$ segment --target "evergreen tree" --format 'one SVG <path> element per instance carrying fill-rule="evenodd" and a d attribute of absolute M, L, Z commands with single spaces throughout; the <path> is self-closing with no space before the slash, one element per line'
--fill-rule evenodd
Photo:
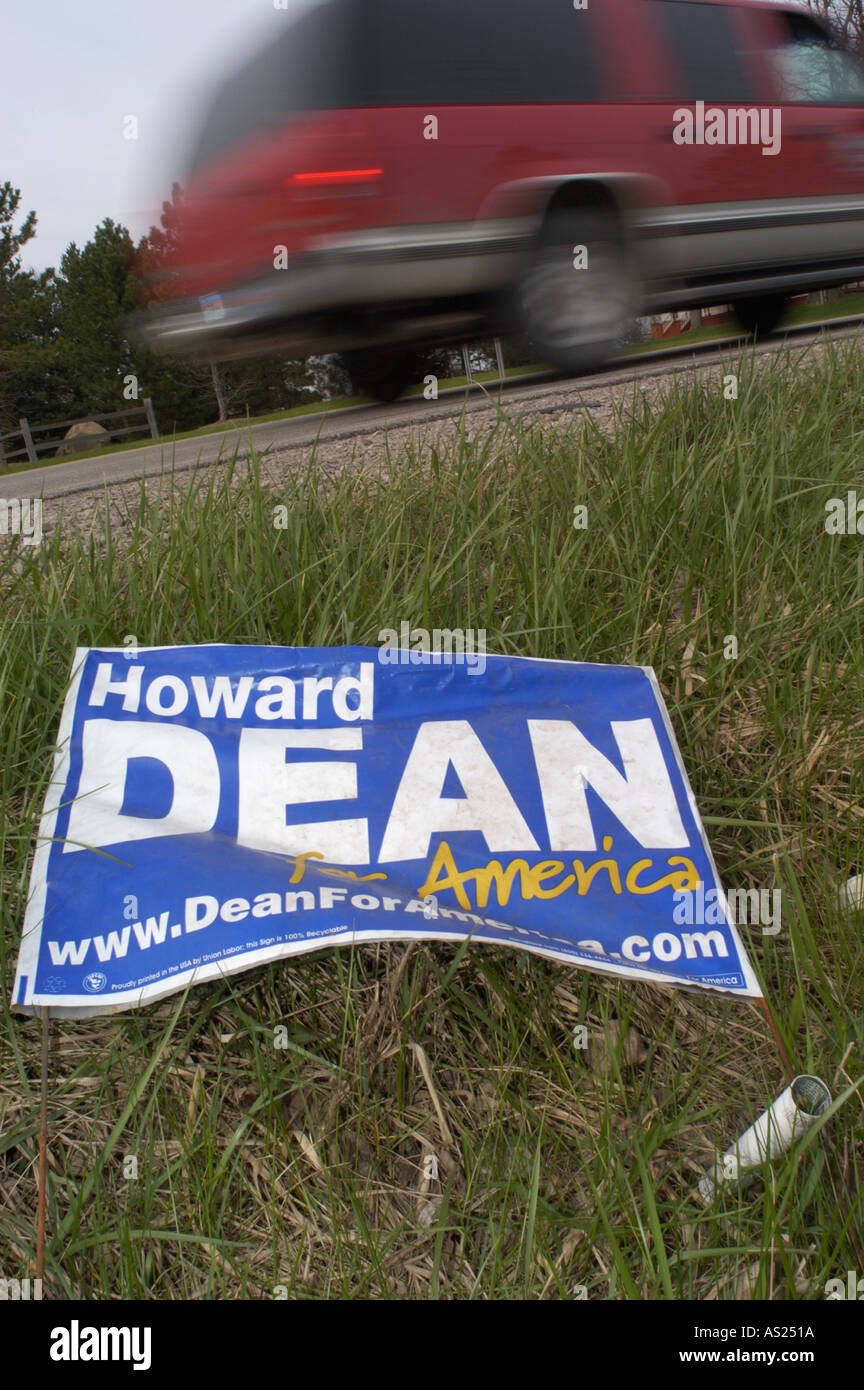
<path fill-rule="evenodd" d="M 80 251 L 74 242 L 66 250 L 59 266 L 57 323 L 61 361 L 65 370 L 65 416 L 90 416 L 125 408 L 131 402 L 124 397 L 124 378 L 138 374 L 135 351 L 123 334 L 122 322 L 140 303 L 140 291 L 133 272 L 133 243 L 126 229 L 107 218 L 96 230 L 92 238 Z"/>
<path fill-rule="evenodd" d="M 21 250 L 36 235 L 36 212 L 28 212 L 18 231 L 14 230 L 22 194 L 7 181 L 0 186 L 0 433 L 15 429 L 21 416 L 50 419 L 56 400 L 56 389 L 61 375 L 56 349 L 56 288 L 53 268 L 40 273 L 22 269 Z"/>

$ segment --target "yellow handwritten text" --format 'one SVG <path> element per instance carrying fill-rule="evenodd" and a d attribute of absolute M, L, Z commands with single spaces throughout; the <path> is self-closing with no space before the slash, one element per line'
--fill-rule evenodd
<path fill-rule="evenodd" d="M 622 885 L 621 869 L 616 858 L 608 857 L 586 866 L 581 859 L 572 859 L 572 873 L 562 860 L 545 860 L 532 866 L 523 858 L 512 859 L 505 866 L 495 858 L 484 865 L 459 870 L 448 843 L 443 840 L 436 851 L 425 882 L 418 891 L 418 897 L 422 898 L 451 889 L 462 909 L 484 908 L 488 905 L 490 893 L 494 885 L 499 906 L 507 906 L 517 878 L 521 900 L 557 898 L 575 885 L 578 896 L 586 896 L 600 871 L 605 871 L 613 892 L 620 895 L 622 891 L 642 895 L 660 891 L 667 886 L 679 891 L 696 889 L 701 881 L 692 860 L 683 856 L 671 856 L 665 860 L 666 867 L 681 866 L 678 870 L 647 882 L 641 882 L 642 872 L 656 867 L 650 858 L 639 859 L 627 869 Z M 473 884 L 477 904 L 471 902 L 466 888 Z M 611 849 L 612 839 L 608 835 L 603 842 L 604 851 Z M 549 881 L 563 874 L 557 883 Z"/>

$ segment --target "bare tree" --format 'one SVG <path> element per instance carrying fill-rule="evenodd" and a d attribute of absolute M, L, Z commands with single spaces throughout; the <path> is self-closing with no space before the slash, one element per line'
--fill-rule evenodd
<path fill-rule="evenodd" d="M 850 47 L 864 52 L 864 0 L 806 0 L 807 6 L 815 16 L 831 26 L 835 31 Z"/>

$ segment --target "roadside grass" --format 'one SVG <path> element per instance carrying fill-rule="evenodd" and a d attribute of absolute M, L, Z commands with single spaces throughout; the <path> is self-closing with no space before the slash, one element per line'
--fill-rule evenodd
<path fill-rule="evenodd" d="M 818 322 L 826 318 L 858 315 L 864 312 L 864 292 L 856 292 L 842 295 L 839 299 L 822 304 L 798 305 L 789 310 L 783 325 L 790 325 Z"/>
<path fill-rule="evenodd" d="M 864 812 L 864 550 L 860 536 L 825 533 L 826 501 L 856 487 L 864 438 L 864 364 L 855 345 L 840 343 L 814 359 L 792 349 L 767 360 L 740 357 L 738 401 L 725 400 L 717 379 L 675 382 L 658 405 L 637 394 L 605 430 L 587 412 L 554 429 L 504 415 L 488 436 L 381 458 L 381 469 L 324 474 L 314 461 L 268 491 L 254 465 L 187 473 L 161 502 L 142 488 L 139 504 L 89 537 L 59 524 L 38 549 L 4 548 L 0 557 L 0 796 L 2 800 L 2 1082 L 0 1086 L 0 1276 L 33 1275 L 40 1022 L 11 1015 L 9 1001 L 33 847 L 75 645 L 223 642 L 299 645 L 377 644 L 379 630 L 400 626 L 486 628 L 489 651 L 573 660 L 648 664 L 655 667 L 725 886 L 783 889 L 781 932 L 740 928 L 798 1070 L 822 1074 L 836 1096 L 832 1114 L 788 1154 L 702 1208 L 693 1190 L 716 1145 L 726 1148 L 786 1084 L 764 1017 L 745 1002 L 610 980 L 517 952 L 470 944 L 388 944 L 330 949 L 200 987 L 139 1012 L 52 1025 L 46 1290 L 50 1297 L 151 1298 L 822 1299 L 826 1280 L 864 1269 L 863 921 L 837 907 L 838 884 L 864 868 L 861 823 Z M 574 1048 L 575 1026 L 587 1025 L 591 1049 Z M 274 506 L 288 505 L 288 528 L 274 528 Z M 588 506 L 587 529 L 573 527 L 575 505 Z"/>

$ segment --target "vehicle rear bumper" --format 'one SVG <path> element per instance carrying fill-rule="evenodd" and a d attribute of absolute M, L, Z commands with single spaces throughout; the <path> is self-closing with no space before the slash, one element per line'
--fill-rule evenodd
<path fill-rule="evenodd" d="M 209 356 L 237 353 L 256 342 L 304 353 L 333 350 L 333 316 L 349 319 L 352 313 L 370 309 L 385 319 L 389 309 L 467 298 L 485 293 L 507 284 L 530 242 L 533 226 L 523 219 L 493 223 L 452 224 L 425 228 L 375 230 L 331 240 L 319 249 L 294 259 L 286 268 L 197 299 L 186 299 L 139 317 L 131 327 L 132 334 L 150 350 Z M 354 336 L 340 346 L 361 345 Z"/>

